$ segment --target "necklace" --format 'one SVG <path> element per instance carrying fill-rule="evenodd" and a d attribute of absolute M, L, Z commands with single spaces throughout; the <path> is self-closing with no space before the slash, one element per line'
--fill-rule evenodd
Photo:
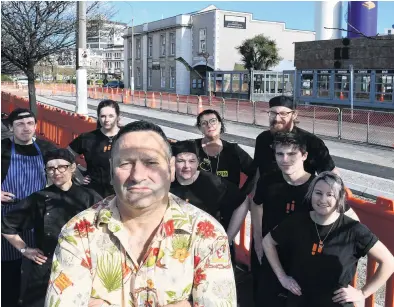
<path fill-rule="evenodd" d="M 208 153 L 204 147 L 202 146 L 203 144 L 201 143 L 201 146 L 206 156 L 200 164 L 200 168 L 205 171 L 213 172 L 212 164 L 212 160 L 211 162 L 210 157 L 208 154 Z M 212 158 L 217 158 L 216 173 L 217 173 L 220 161 L 220 157 L 222 150 L 220 150 L 218 154 Z"/>
<path fill-rule="evenodd" d="M 335 225 L 337 221 L 335 221 L 331 226 L 327 234 L 322 241 L 319 232 L 317 228 L 317 225 L 315 221 L 314 223 L 316 232 L 319 239 L 319 244 L 313 243 L 312 251 L 312 255 L 315 255 L 317 251 L 317 253 L 321 254 L 324 246 L 324 241 L 325 241 L 332 230 L 334 225 Z"/>

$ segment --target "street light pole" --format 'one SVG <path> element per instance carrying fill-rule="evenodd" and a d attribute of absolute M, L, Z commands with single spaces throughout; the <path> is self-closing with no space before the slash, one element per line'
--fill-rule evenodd
<path fill-rule="evenodd" d="M 86 67 L 80 65 L 79 52 L 79 48 L 86 49 L 86 1 L 77 1 L 77 8 L 78 24 L 77 33 L 76 56 L 76 114 L 88 115 L 87 100 L 87 72 Z"/>
<path fill-rule="evenodd" d="M 134 89 L 134 19 L 132 16 L 132 28 L 131 41 L 132 41 L 131 48 L 131 59 L 130 84 L 130 88 L 133 93 Z"/>

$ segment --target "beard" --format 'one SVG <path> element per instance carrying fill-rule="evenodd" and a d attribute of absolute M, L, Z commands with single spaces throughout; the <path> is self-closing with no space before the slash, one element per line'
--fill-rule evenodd
<path fill-rule="evenodd" d="M 289 121 L 288 123 L 282 121 L 278 121 L 274 119 L 275 120 L 270 121 L 270 130 L 272 133 L 281 132 L 290 132 L 292 128 L 293 124 L 293 121 Z M 277 126 L 275 125 L 279 124 L 282 126 Z"/>

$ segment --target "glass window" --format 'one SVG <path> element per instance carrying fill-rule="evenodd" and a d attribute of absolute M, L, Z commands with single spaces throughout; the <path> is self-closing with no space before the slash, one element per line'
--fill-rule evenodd
<path fill-rule="evenodd" d="M 199 30 L 199 53 L 207 52 L 206 51 L 206 29 L 204 28 Z"/>
<path fill-rule="evenodd" d="M 152 68 L 149 68 L 148 71 L 148 87 L 151 87 L 152 85 Z"/>
<path fill-rule="evenodd" d="M 170 67 L 170 88 L 175 88 L 175 67 Z"/>
<path fill-rule="evenodd" d="M 161 34 L 163 35 L 160 35 L 160 40 L 161 44 L 160 42 L 161 48 L 161 56 L 165 56 L 166 54 L 166 39 L 165 34 Z"/>
<path fill-rule="evenodd" d="M 193 79 L 192 82 L 192 88 L 195 89 L 196 89 L 197 85 L 195 84 L 197 84 L 197 80 L 195 79 Z"/>
<path fill-rule="evenodd" d="M 230 92 L 231 90 L 230 86 L 231 84 L 231 74 L 224 74 L 223 81 L 223 92 Z"/>
<path fill-rule="evenodd" d="M 222 86 L 223 78 L 223 74 L 217 74 L 216 77 L 216 87 L 215 91 L 218 92 L 222 92 Z"/>
<path fill-rule="evenodd" d="M 137 69 L 137 86 L 141 86 L 141 70 L 138 66 Z"/>
<path fill-rule="evenodd" d="M 232 92 L 239 92 L 240 90 L 240 74 L 236 73 L 234 74 L 232 74 Z"/>
<path fill-rule="evenodd" d="M 376 92 L 375 101 L 384 102 L 392 102 L 393 100 L 394 75 L 394 70 L 377 70 L 376 73 L 375 88 Z"/>
<path fill-rule="evenodd" d="M 350 76 L 350 72 L 347 70 L 339 70 L 335 72 L 334 87 L 334 99 L 339 99 L 343 100 L 344 99 L 349 99 L 349 90 Z"/>
<path fill-rule="evenodd" d="M 170 49 L 171 55 L 175 55 L 175 33 L 170 33 L 170 45 L 171 43 Z"/>
<path fill-rule="evenodd" d="M 165 88 L 166 86 L 165 73 L 165 69 L 163 66 L 161 69 L 160 67 L 161 77 L 161 88 Z"/>
<path fill-rule="evenodd" d="M 301 90 L 300 95 L 303 96 L 312 96 L 313 86 L 313 71 L 302 71 L 301 76 L 301 81 L 300 79 L 301 85 Z"/>
<path fill-rule="evenodd" d="M 326 98 L 324 97 L 329 97 L 330 86 L 330 82 L 331 78 L 330 71 L 318 71 L 317 80 L 317 97 L 321 97 Z"/>
<path fill-rule="evenodd" d="M 136 44 L 137 49 L 137 53 L 136 58 L 139 59 L 141 58 L 141 39 L 137 39 Z"/>
<path fill-rule="evenodd" d="M 148 56 L 151 57 L 152 57 L 153 42 L 153 38 L 152 37 L 148 37 Z"/>
<path fill-rule="evenodd" d="M 202 88 L 202 79 L 198 79 L 197 82 L 197 88 L 200 89 Z"/>
<path fill-rule="evenodd" d="M 355 71 L 354 78 L 354 89 L 353 87 L 354 93 L 354 99 L 359 100 L 370 100 L 370 91 L 371 75 L 371 71 Z"/>

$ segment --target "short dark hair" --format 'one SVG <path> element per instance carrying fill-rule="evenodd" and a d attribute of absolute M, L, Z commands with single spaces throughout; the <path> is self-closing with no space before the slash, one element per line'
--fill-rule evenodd
<path fill-rule="evenodd" d="M 274 134 L 274 138 L 272 147 L 275 152 L 278 145 L 291 145 L 297 149 L 301 151 L 302 154 L 305 154 L 307 151 L 307 147 L 306 142 L 304 138 L 298 134 L 290 132 L 278 132 Z"/>
<path fill-rule="evenodd" d="M 153 123 L 146 121 L 142 120 L 140 121 L 136 121 L 128 124 L 120 128 L 119 132 L 118 133 L 113 140 L 112 148 L 116 146 L 115 145 L 122 135 L 126 134 L 126 133 L 142 131 L 151 131 L 155 132 L 160 135 L 167 146 L 168 150 L 168 157 L 171 158 L 172 154 L 171 146 L 165 134 L 161 128 L 157 125 Z"/>
<path fill-rule="evenodd" d="M 225 126 L 223 121 L 219 113 L 215 110 L 211 109 L 207 109 L 198 114 L 197 119 L 196 125 L 199 129 L 201 126 L 201 120 L 202 116 L 206 115 L 213 114 L 217 117 L 218 120 L 221 124 L 221 128 L 220 133 L 225 133 Z"/>
<path fill-rule="evenodd" d="M 29 109 L 21 108 L 17 108 L 10 113 L 7 119 L 9 126 L 12 126 L 14 121 L 17 120 L 30 117 L 33 117 L 35 122 L 37 122 L 36 117 Z M 22 113 L 29 113 L 26 115 L 21 116 L 20 114 L 24 114 Z"/>
<path fill-rule="evenodd" d="M 108 99 L 104 100 L 103 100 L 98 104 L 97 111 L 97 129 L 101 128 L 101 125 L 99 120 L 101 109 L 105 107 L 111 107 L 115 109 L 115 112 L 118 117 L 120 116 L 120 109 L 119 105 L 116 101 Z"/>

